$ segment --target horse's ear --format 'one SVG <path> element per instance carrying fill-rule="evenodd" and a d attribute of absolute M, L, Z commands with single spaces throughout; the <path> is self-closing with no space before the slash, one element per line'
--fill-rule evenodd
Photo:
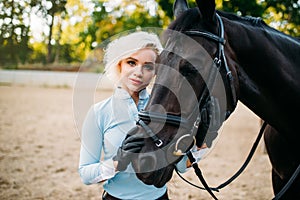
<path fill-rule="evenodd" d="M 179 15 L 180 15 L 185 11 L 188 9 L 188 5 L 186 0 L 175 0 L 175 1 L 173 5 L 173 12 L 176 19 Z"/>
<path fill-rule="evenodd" d="M 215 0 L 196 0 L 196 2 L 201 13 L 204 19 L 211 22 L 214 21 L 215 21 L 215 6 L 216 8 Z"/>

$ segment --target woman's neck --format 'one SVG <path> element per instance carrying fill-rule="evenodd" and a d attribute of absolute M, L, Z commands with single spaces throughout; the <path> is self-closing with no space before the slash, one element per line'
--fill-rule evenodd
<path fill-rule="evenodd" d="M 139 99 L 139 92 L 134 92 L 130 94 L 130 95 L 134 101 L 137 106 Z"/>
<path fill-rule="evenodd" d="M 127 91 L 128 93 L 134 101 L 137 106 L 139 99 L 139 95 L 142 90 L 138 91 L 133 91 L 121 86 L 121 85 L 117 87 L 120 88 L 121 88 Z"/>

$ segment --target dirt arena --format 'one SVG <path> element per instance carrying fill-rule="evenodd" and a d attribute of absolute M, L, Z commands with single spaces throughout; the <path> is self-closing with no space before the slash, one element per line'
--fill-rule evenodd
<path fill-rule="evenodd" d="M 76 200 L 101 200 L 102 185 L 87 185 L 82 184 L 77 171 L 79 157 L 80 141 L 74 120 L 72 104 L 73 90 L 68 88 L 21 86 L 0 86 L 0 199 L 5 200 L 29 199 L 40 200 L 65 200 L 69 199 Z M 243 104 L 238 104 L 236 111 L 223 126 L 220 138 L 216 146 L 206 158 L 202 160 L 199 164 L 208 183 L 212 186 L 219 185 L 232 175 L 243 163 L 258 133 L 260 126 L 259 118 L 250 111 Z M 260 145 L 248 167 L 234 182 L 215 195 L 220 199 L 231 200 L 261 200 L 273 198 L 271 183 L 270 165 L 267 154 L 263 152 L 263 144 Z M 181 200 L 189 199 L 196 200 L 211 199 L 207 192 L 195 188 L 187 184 L 174 174 L 172 179 L 168 184 L 170 199 Z M 192 169 L 183 175 L 195 183 L 200 184 Z M 110 95 L 111 91 L 99 91 L 97 95 L 101 99 Z"/>

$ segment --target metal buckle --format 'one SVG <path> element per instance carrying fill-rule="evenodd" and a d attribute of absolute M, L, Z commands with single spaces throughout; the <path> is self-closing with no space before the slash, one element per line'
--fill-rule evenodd
<path fill-rule="evenodd" d="M 163 141 L 160 139 L 156 141 L 155 140 L 155 144 L 157 147 L 161 147 L 163 145 Z"/>

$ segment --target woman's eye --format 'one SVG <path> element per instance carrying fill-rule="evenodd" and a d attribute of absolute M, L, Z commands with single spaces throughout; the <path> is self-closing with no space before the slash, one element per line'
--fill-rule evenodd
<path fill-rule="evenodd" d="M 127 65 L 128 64 L 131 66 L 136 66 L 136 62 L 134 61 L 127 61 Z"/>
<path fill-rule="evenodd" d="M 147 64 L 142 67 L 145 69 L 151 71 L 154 69 L 154 65 L 148 64 Z"/>

